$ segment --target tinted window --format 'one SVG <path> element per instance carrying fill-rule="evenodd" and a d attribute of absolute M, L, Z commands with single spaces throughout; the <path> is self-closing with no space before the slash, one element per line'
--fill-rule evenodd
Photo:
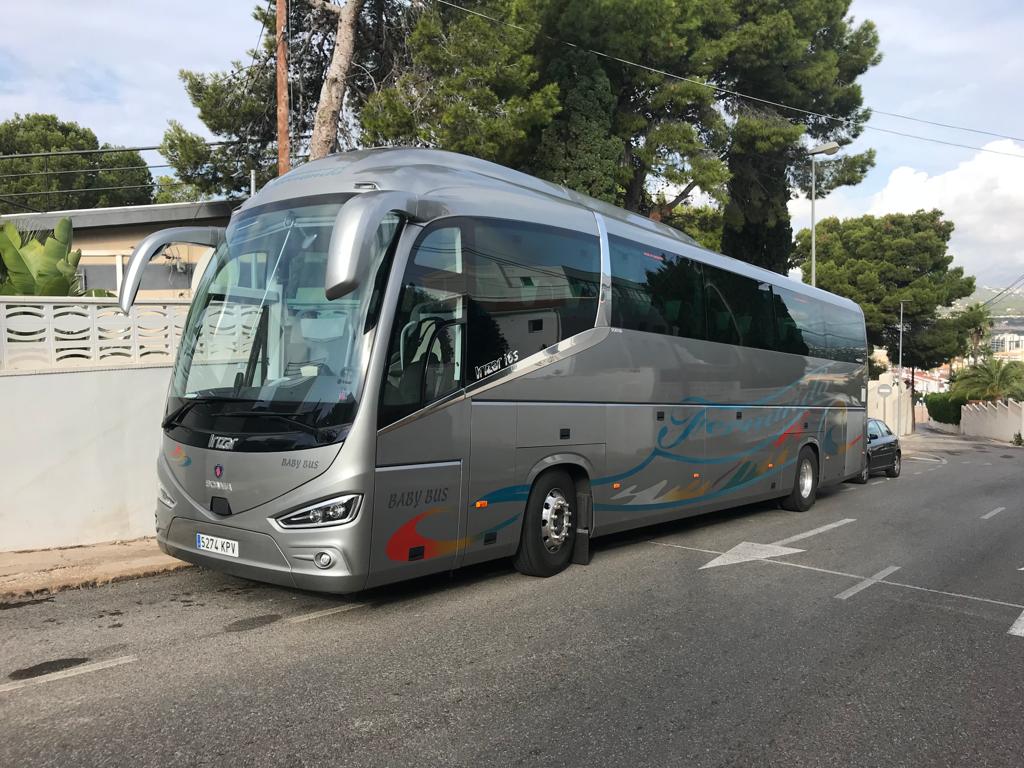
<path fill-rule="evenodd" d="M 822 304 L 825 320 L 829 357 L 834 360 L 846 362 L 864 362 L 866 351 L 865 327 L 863 318 L 861 314 L 849 309 L 828 304 Z"/>
<path fill-rule="evenodd" d="M 825 336 L 825 325 L 821 302 L 794 292 L 788 289 L 775 286 L 775 305 L 776 331 L 778 339 L 777 349 L 784 352 L 822 358 L 828 358 L 828 353 Z"/>
<path fill-rule="evenodd" d="M 707 335 L 703 293 L 703 278 L 700 264 L 684 257 L 615 236 L 609 238 L 611 262 L 613 297 L 612 304 L 612 325 L 621 328 L 702 339 Z"/>
<path fill-rule="evenodd" d="M 468 382 L 482 378 L 504 367 L 594 326 L 597 310 L 600 280 L 599 244 L 596 237 L 562 229 L 495 219 L 461 220 L 466 244 L 466 264 L 469 321 Z"/>
<path fill-rule="evenodd" d="M 872 420 L 868 422 L 868 437 L 876 439 L 881 437 L 881 431 L 878 422 Z"/>
<path fill-rule="evenodd" d="M 776 341 L 772 285 L 744 276 L 706 265 L 704 270 L 707 305 L 708 339 L 714 341 L 771 350 L 775 348 Z"/>
<path fill-rule="evenodd" d="M 462 230 L 456 226 L 445 226 L 428 230 L 417 243 L 406 270 L 390 341 L 385 379 L 382 389 L 380 425 L 384 426 L 459 388 L 462 381 L 462 355 L 465 309 Z"/>

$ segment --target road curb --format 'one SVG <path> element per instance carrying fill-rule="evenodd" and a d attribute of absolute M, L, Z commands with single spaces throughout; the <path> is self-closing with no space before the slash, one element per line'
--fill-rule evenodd
<path fill-rule="evenodd" d="M 157 575 L 192 567 L 193 565 L 162 554 L 158 554 L 125 562 L 75 564 L 0 576 L 0 610 L 23 600 L 54 594 L 68 590 L 95 587 L 117 582 Z"/>

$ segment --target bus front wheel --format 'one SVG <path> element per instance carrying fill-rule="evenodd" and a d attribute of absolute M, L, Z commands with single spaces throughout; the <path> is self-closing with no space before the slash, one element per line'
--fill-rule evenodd
<path fill-rule="evenodd" d="M 535 480 L 528 499 L 522 526 L 520 545 L 514 560 L 514 567 L 521 573 L 532 576 L 545 577 L 554 575 L 565 569 L 570 562 L 576 535 L 576 503 L 575 486 L 570 476 L 562 470 L 551 470 L 543 474 Z"/>
<path fill-rule="evenodd" d="M 806 446 L 800 451 L 796 465 L 796 474 L 793 488 L 790 494 L 781 500 L 781 505 L 784 509 L 803 512 L 809 510 L 815 502 L 818 483 L 818 461 L 814 450 Z"/>

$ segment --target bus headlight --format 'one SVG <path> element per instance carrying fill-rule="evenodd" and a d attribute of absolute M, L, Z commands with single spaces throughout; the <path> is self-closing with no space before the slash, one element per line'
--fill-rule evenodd
<path fill-rule="evenodd" d="M 162 484 L 158 482 L 158 498 L 161 503 L 168 508 L 173 509 L 176 505 L 176 501 L 174 498 Z"/>
<path fill-rule="evenodd" d="M 307 528 L 331 526 L 349 522 L 355 518 L 358 512 L 361 496 L 357 494 L 350 494 L 287 513 L 276 518 L 276 522 L 283 528 Z"/>

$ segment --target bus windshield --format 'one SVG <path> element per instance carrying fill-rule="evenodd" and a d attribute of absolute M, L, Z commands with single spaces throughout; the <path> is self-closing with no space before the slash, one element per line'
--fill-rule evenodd
<path fill-rule="evenodd" d="M 355 291 L 333 302 L 325 297 L 325 276 L 328 248 L 337 214 L 346 199 L 334 196 L 329 202 L 273 204 L 239 216 L 229 227 L 225 242 L 214 254 L 192 302 L 175 367 L 163 426 L 182 442 L 206 446 L 205 436 L 217 433 L 240 436 L 243 450 L 275 450 L 334 442 L 344 437 L 343 427 L 351 423 L 359 399 L 371 304 L 378 303 L 383 281 L 377 273 L 388 268 L 383 259 L 398 228 L 398 217 L 388 216 L 378 229 L 369 271 Z"/>

